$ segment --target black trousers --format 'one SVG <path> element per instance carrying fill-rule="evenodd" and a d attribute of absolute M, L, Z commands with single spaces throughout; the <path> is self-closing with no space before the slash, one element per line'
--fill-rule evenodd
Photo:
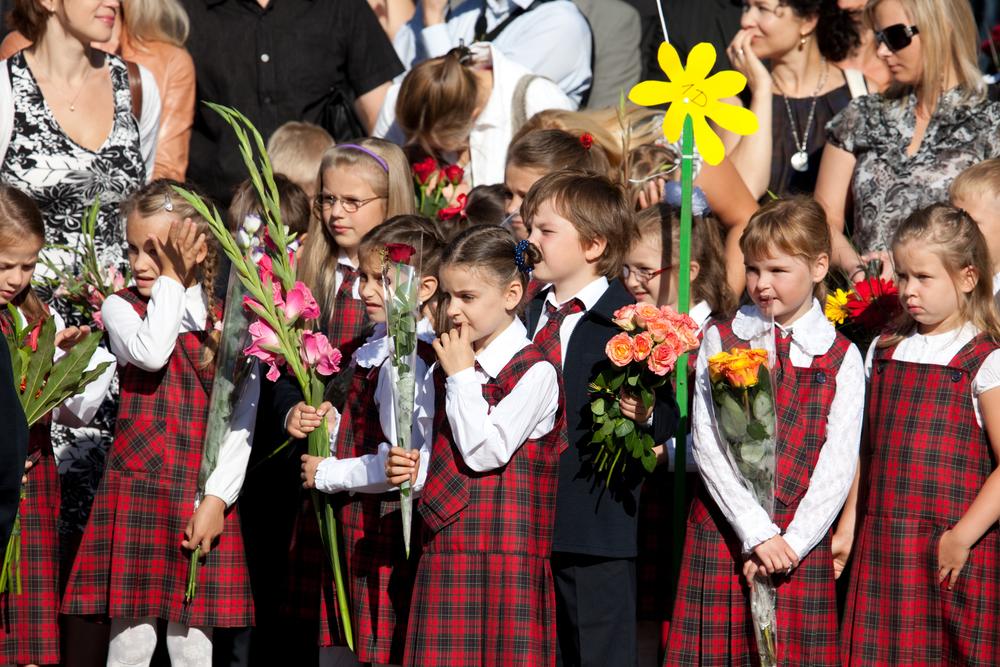
<path fill-rule="evenodd" d="M 638 662 L 636 611 L 636 571 L 634 559 L 608 558 L 562 552 L 557 552 L 551 557 L 556 596 L 558 648 L 557 667 L 635 667 Z"/>

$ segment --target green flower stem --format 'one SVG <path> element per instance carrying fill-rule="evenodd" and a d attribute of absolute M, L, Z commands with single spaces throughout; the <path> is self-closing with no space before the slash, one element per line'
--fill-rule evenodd
<path fill-rule="evenodd" d="M 190 555 L 190 559 L 188 577 L 185 593 L 185 603 L 193 601 L 197 591 L 197 581 L 201 548 L 199 544 Z"/>

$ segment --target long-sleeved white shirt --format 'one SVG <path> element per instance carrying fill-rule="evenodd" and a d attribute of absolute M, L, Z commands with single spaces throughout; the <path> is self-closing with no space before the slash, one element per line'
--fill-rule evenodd
<path fill-rule="evenodd" d="M 521 66 L 558 84 L 560 89 L 578 106 L 592 82 L 591 60 L 592 52 L 591 30 L 584 16 L 572 2 L 560 0 L 541 4 L 511 22 L 492 42 L 504 55 Z M 420 61 L 441 56 L 461 43 L 468 45 L 475 41 L 475 27 L 482 4 L 486 3 L 487 32 L 505 20 L 516 7 L 527 8 L 534 0 L 467 0 L 450 11 L 445 23 L 424 27 L 422 7 L 419 3 L 412 19 L 398 30 L 393 42 L 397 54 L 407 71 Z"/>
<path fill-rule="evenodd" d="M 156 372 L 166 366 L 174 350 L 179 333 L 205 331 L 208 310 L 200 285 L 186 289 L 175 280 L 162 275 L 154 282 L 145 317 L 140 317 L 131 305 L 120 297 L 113 295 L 107 298 L 102 307 L 102 317 L 111 342 L 112 351 L 122 365 L 131 364 L 150 372 Z M 206 483 L 205 494 L 220 497 L 229 507 L 237 499 L 245 477 L 253 437 L 260 391 L 259 374 L 256 365 L 232 413 L 229 433 L 220 447 L 217 465 Z"/>
<path fill-rule="evenodd" d="M 836 375 L 836 394 L 830 406 L 827 419 L 826 438 L 811 476 L 809 486 L 784 534 L 784 539 L 800 558 L 804 558 L 828 531 L 846 499 L 856 470 L 863 417 L 865 386 L 863 361 L 857 348 L 851 345 Z M 723 349 L 718 329 L 712 327 L 706 332 L 697 361 L 695 399 L 693 415 L 694 454 L 707 489 L 740 539 L 744 553 L 781 532 L 750 492 L 743 486 L 726 453 L 726 446 L 714 428 L 711 389 L 707 365 L 707 359 Z M 775 335 L 792 336 L 789 355 L 792 365 L 797 368 L 809 368 L 813 358 L 827 353 L 835 340 L 836 330 L 826 319 L 818 302 L 814 300 L 811 310 L 787 327 L 776 327 Z M 733 322 L 733 334 L 746 341 L 759 340 L 768 335 L 771 325 L 753 305 L 740 310 Z"/>
<path fill-rule="evenodd" d="M 366 343 L 354 352 L 353 362 L 362 368 L 379 368 L 374 400 L 379 412 L 380 427 L 387 440 L 379 444 L 377 453 L 342 459 L 331 456 L 322 461 L 317 468 L 315 483 L 318 490 L 327 493 L 346 491 L 353 493 L 382 493 L 399 489 L 388 482 L 385 472 L 386 461 L 390 450 L 397 443 L 395 410 L 392 395 L 393 382 L 391 364 L 386 363 L 390 353 L 385 324 L 378 324 Z M 417 480 L 413 487 L 414 494 L 422 490 L 426 477 L 432 447 L 435 392 L 433 378 L 426 363 L 417 355 L 415 367 L 416 383 L 411 441 L 413 448 L 418 449 L 420 457 Z M 425 342 L 433 341 L 434 333 L 430 322 L 425 319 L 418 323 L 417 337 Z M 335 443 L 340 424 L 339 415 L 331 432 L 331 449 Z"/>
<path fill-rule="evenodd" d="M 516 319 L 485 348 L 476 355 L 477 366 L 465 369 L 449 377 L 446 382 L 446 412 L 455 442 L 466 464 L 474 471 L 485 472 L 505 466 L 525 440 L 543 437 L 554 428 L 559 404 L 559 388 L 556 370 L 549 362 L 541 362 L 532 366 L 510 392 L 492 409 L 484 397 L 482 387 L 491 379 L 495 379 L 517 353 L 530 343 L 523 323 Z"/>

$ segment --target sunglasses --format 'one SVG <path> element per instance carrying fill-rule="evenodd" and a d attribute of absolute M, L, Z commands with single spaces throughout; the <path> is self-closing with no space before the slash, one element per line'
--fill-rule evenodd
<path fill-rule="evenodd" d="M 874 33 L 877 43 L 885 44 L 891 51 L 896 52 L 908 47 L 912 42 L 913 36 L 919 34 L 918 26 L 907 26 L 904 24 L 894 24 Z"/>

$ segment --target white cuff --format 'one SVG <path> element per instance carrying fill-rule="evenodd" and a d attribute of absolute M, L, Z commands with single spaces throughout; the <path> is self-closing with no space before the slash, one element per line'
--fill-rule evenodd
<path fill-rule="evenodd" d="M 808 544 L 807 540 L 793 531 L 790 531 L 785 533 L 783 537 L 786 542 L 795 552 L 797 554 L 800 561 L 805 558 L 808 553 Z"/>
<path fill-rule="evenodd" d="M 743 554 L 749 554 L 757 546 L 771 538 L 781 533 L 780 528 L 772 522 L 765 524 L 757 525 L 753 525 L 753 514 L 749 513 L 739 518 L 738 525 L 750 528 L 743 536 L 742 541 Z"/>
<path fill-rule="evenodd" d="M 469 367 L 458 372 L 453 375 L 447 377 L 446 382 L 446 387 L 476 387 L 480 392 L 482 385 L 477 376 L 474 367 Z"/>

